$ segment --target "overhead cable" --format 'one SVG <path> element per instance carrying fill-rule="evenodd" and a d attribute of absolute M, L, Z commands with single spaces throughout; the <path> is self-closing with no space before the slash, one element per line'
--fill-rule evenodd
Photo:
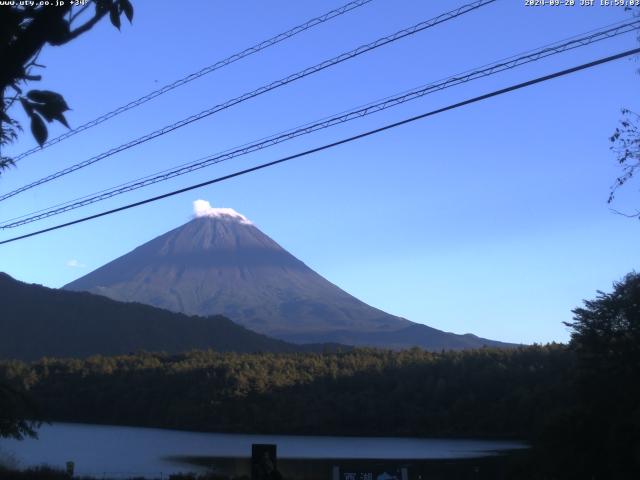
<path fill-rule="evenodd" d="M 7 193 L 0 195 L 0 202 L 28 190 L 86 167 L 118 153 L 161 136 L 243 102 L 343 62 L 365 53 L 455 18 L 492 3 L 497 0 L 478 0 L 433 18 L 379 39 L 333 58 L 312 66 L 220 104 L 150 133 L 59 171 Z"/>
<path fill-rule="evenodd" d="M 318 17 L 311 19 L 304 23 L 221 60 L 166 85 L 96 118 L 47 141 L 41 146 L 36 146 L 13 157 L 13 161 L 17 162 L 30 155 L 69 138 L 83 131 L 87 130 L 170 91 L 187 84 L 199 78 L 268 48 L 294 36 L 373 1 L 374 0 L 355 0 L 328 12 Z"/>
<path fill-rule="evenodd" d="M 640 18 L 613 27 L 609 27 L 560 43 L 559 42 L 481 67 L 461 73 L 433 83 L 413 89 L 349 111 L 311 123 L 232 149 L 212 155 L 105 190 L 28 214 L 7 220 L 0 224 L 0 229 L 14 228 L 79 208 L 182 175 L 216 164 L 288 141 L 292 139 L 375 113 L 421 98 L 426 95 L 467 82 L 482 78 L 564 52 L 588 45 L 612 37 L 640 29 Z"/>
<path fill-rule="evenodd" d="M 517 84 L 441 108 L 375 129 L 328 144 L 246 169 L 173 191 L 109 210 L 43 229 L 26 234 L 0 241 L 0 245 L 17 241 L 91 220 L 123 211 L 203 187 L 224 181 L 273 166 L 295 159 L 300 158 L 364 138 L 410 123 L 448 111 L 540 83 L 626 57 L 640 53 L 640 48 L 636 48 L 587 63 Z"/>

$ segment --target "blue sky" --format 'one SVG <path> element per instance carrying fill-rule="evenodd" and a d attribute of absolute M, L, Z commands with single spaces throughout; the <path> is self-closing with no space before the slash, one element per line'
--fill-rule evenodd
<path fill-rule="evenodd" d="M 515 342 L 567 341 L 568 332 L 561 322 L 571 320 L 571 309 L 639 266 L 638 238 L 640 222 L 612 214 L 605 200 L 618 171 L 607 140 L 619 120 L 621 106 L 638 110 L 638 62 L 626 59 L 440 115 L 290 163 L 108 217 L 0 247 L 0 269 L 21 280 L 57 288 L 191 218 L 193 200 L 200 199 L 241 212 L 293 254 L 340 287 L 378 308 L 440 329 Z M 0 203 L 2 220 L 102 189 L 247 142 L 500 59 L 630 17 L 619 7 L 525 7 L 522 1 L 503 1 L 371 52 L 115 156 L 82 171 Z M 72 109 L 66 117 L 74 127 L 154 89 L 345 3 L 340 1 L 187 2 L 136 0 L 134 24 L 117 31 L 106 21 L 69 46 L 44 49 L 39 61 L 47 66 L 43 82 L 32 87 L 62 92 Z M 455 1 L 375 0 L 368 5 L 174 91 L 100 126 L 28 158 L 0 177 L 0 191 L 5 192 L 323 60 L 463 4 Z M 1 233 L 3 239 L 198 182 L 354 134 L 518 82 L 637 46 L 633 33 L 432 95 L 415 102 L 55 218 Z M 621 191 L 614 208 L 634 212 L 640 203 L 637 183 Z M 28 132 L 10 150 L 16 154 L 35 144 Z M 50 134 L 63 133 L 64 127 L 55 125 Z"/>

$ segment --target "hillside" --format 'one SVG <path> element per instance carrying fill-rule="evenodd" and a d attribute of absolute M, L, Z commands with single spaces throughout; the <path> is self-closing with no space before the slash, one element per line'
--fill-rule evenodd
<path fill-rule="evenodd" d="M 301 351 L 300 347 L 247 330 L 222 316 L 202 317 L 184 315 L 137 303 L 121 303 L 102 296 L 81 292 L 72 292 L 47 288 L 39 285 L 22 283 L 0 272 L 0 303 L 2 310 L 0 317 L 0 358 L 32 360 L 42 357 L 86 357 L 92 355 L 115 355 L 144 350 L 174 353 L 198 349 L 212 349 L 224 352 L 288 352 Z"/>

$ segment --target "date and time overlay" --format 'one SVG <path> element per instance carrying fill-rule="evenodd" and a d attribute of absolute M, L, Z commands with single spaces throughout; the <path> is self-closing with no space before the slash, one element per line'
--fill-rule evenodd
<path fill-rule="evenodd" d="M 623 7 L 627 8 L 636 7 L 640 7 L 640 0 L 524 0 L 524 5 L 530 7 L 540 6 L 555 7 Z"/>

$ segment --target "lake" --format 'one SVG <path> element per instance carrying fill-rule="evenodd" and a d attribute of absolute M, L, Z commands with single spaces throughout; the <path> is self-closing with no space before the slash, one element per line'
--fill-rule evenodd
<path fill-rule="evenodd" d="M 65 461 L 74 460 L 76 474 L 96 477 L 123 478 L 142 476 L 149 478 L 167 478 L 170 473 L 205 471 L 196 463 L 190 463 L 195 458 L 250 458 L 252 443 L 277 443 L 278 459 L 361 459 L 392 460 L 409 459 L 418 460 L 475 458 L 489 456 L 501 451 L 526 448 L 522 442 L 507 441 L 421 438 L 301 436 L 204 433 L 133 427 L 59 423 L 41 426 L 38 440 L 30 439 L 22 441 L 0 439 L 0 462 L 16 465 L 21 468 L 45 464 L 64 469 Z"/>

